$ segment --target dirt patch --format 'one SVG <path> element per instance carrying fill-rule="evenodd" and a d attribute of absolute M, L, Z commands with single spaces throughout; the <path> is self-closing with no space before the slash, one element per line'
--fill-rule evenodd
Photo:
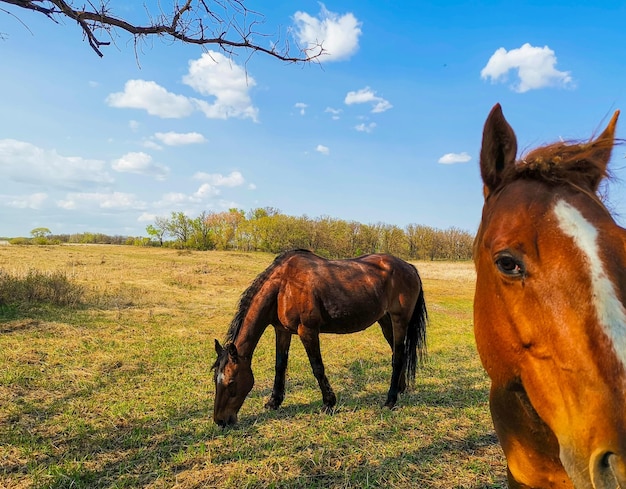
<path fill-rule="evenodd" d="M 38 320 L 27 319 L 25 320 L 17 320 L 8 322 L 0 325 L 0 334 L 12 333 L 26 331 L 39 328 L 43 324 Z"/>

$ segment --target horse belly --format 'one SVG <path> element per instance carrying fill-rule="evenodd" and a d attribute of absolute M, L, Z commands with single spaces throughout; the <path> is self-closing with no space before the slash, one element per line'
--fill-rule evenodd
<path fill-rule="evenodd" d="M 383 316 L 384 312 L 376 308 L 368 311 L 355 311 L 351 314 L 333 314 L 326 317 L 320 324 L 320 333 L 348 334 L 358 332 L 364 330 L 376 322 L 379 318 Z"/>
<path fill-rule="evenodd" d="M 304 291 L 291 287 L 282 291 L 278 298 L 278 319 L 284 327 L 295 334 L 300 324 L 308 328 L 315 329 L 322 333 L 348 334 L 364 330 L 370 326 L 383 316 L 387 310 L 386 300 L 373 294 L 363 294 L 361 290 L 344 290 L 340 287 L 336 287 L 332 290 L 320 289 Z"/>

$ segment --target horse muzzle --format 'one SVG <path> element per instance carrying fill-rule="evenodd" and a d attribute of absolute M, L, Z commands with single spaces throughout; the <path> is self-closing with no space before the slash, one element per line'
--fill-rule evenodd
<path fill-rule="evenodd" d="M 626 489 L 626 459 L 624 455 L 620 455 L 610 451 L 598 450 L 591 456 L 589 470 L 592 484 L 594 489 L 604 489 L 615 488 Z"/>
<path fill-rule="evenodd" d="M 596 449 L 587 460 L 575 456 L 573 451 L 563 450 L 562 446 L 560 457 L 562 463 L 575 488 L 578 489 L 626 489 L 626 457 L 614 451 L 603 448 Z"/>
<path fill-rule="evenodd" d="M 236 424 L 237 422 L 237 416 L 236 414 L 232 414 L 222 419 L 223 418 L 220 418 L 214 417 L 214 421 L 219 427 L 224 428 L 227 426 L 231 426 Z"/>

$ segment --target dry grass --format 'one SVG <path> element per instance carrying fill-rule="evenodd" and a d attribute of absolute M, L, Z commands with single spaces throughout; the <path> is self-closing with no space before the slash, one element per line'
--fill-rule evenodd
<path fill-rule="evenodd" d="M 475 353 L 471 314 L 474 275 L 472 263 L 416 263 L 423 278 L 430 315 L 428 364 L 418 375 L 416 389 L 400 398 L 398 410 L 382 410 L 390 374 L 390 352 L 377 326 L 355 335 L 322 337 L 322 348 L 328 376 L 339 398 L 334 416 L 320 414 L 321 396 L 300 342 L 293 341 L 284 406 L 270 413 L 262 408 L 273 382 L 274 335 L 268 329 L 256 350 L 254 364 L 256 384 L 240 413 L 240 425 L 223 431 L 212 424 L 212 384 L 213 338 L 222 339 L 242 291 L 273 259 L 272 255 L 217 252 L 180 253 L 176 251 L 115 246 L 66 246 L 58 247 L 0 247 L 0 269 L 17 275 L 31 269 L 63 273 L 86 288 L 84 308 L 37 310 L 0 320 L 0 487 L 21 488 L 201 488 L 207 487 L 354 488 L 359 487 L 504 488 L 504 460 L 492 428 L 487 405 L 488 383 Z"/>

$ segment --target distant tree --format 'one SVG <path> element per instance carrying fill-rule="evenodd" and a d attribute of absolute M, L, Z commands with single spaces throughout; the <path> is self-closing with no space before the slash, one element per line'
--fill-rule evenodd
<path fill-rule="evenodd" d="M 407 237 L 409 257 L 413 259 L 419 259 L 423 260 L 431 257 L 431 252 L 433 249 L 433 243 L 436 231 L 435 229 L 427 226 L 414 224 L 410 224 L 406 226 L 405 231 Z"/>
<path fill-rule="evenodd" d="M 441 232 L 442 236 L 442 240 L 444 248 L 443 253 L 443 258 L 450 260 L 464 260 L 471 259 L 472 255 L 473 241 L 473 237 L 468 233 L 455 227 L 451 227 L 446 230 Z"/>
<path fill-rule="evenodd" d="M 171 219 L 163 219 L 158 225 L 177 240 L 176 245 L 202 250 L 212 249 L 225 250 L 260 251 L 276 253 L 295 248 L 306 248 L 328 258 L 344 258 L 369 253 L 385 252 L 407 259 L 426 260 L 468 260 L 472 257 L 473 236 L 469 233 L 456 228 L 441 230 L 412 223 L 404 229 L 380 222 L 368 225 L 324 216 L 313 220 L 306 216 L 296 217 L 283 214 L 273 207 L 252 209 L 247 213 L 238 209 L 231 209 L 227 212 L 203 212 L 195 219 L 191 219 L 181 212 L 172 212 Z M 148 232 L 154 233 L 155 226 L 147 226 Z"/>
<path fill-rule="evenodd" d="M 195 249 L 206 250 L 213 249 L 214 247 L 211 237 L 211 231 L 210 214 L 205 211 L 203 211 L 199 216 L 191 221 L 193 230 Z"/>
<path fill-rule="evenodd" d="M 51 233 L 50 229 L 49 229 L 45 227 L 38 227 L 30 231 L 31 236 L 34 238 L 48 238 Z"/>
<path fill-rule="evenodd" d="M 163 238 L 167 230 L 163 227 L 159 226 L 158 217 L 155 220 L 155 225 L 150 224 L 146 227 L 146 231 L 150 237 L 156 239 L 161 247 L 163 246 Z"/>
<path fill-rule="evenodd" d="M 244 4 L 244 0 L 185 0 L 170 2 L 153 2 L 157 5 L 150 8 L 146 2 L 141 2 L 145 15 L 144 23 L 140 24 L 123 18 L 111 10 L 110 0 L 95 0 L 87 2 L 68 0 L 0 0 L 0 3 L 11 5 L 41 14 L 58 24 L 64 19 L 71 19 L 77 23 L 91 47 L 99 56 L 103 56 L 101 48 L 115 42 L 118 32 L 124 32 L 133 36 L 136 48 L 139 42 L 148 36 L 180 41 L 184 43 L 205 46 L 213 45 L 218 47 L 228 54 L 243 50 L 264 53 L 285 62 L 308 62 L 320 56 L 323 51 L 321 43 L 313 47 L 297 48 L 296 54 L 292 54 L 292 50 L 288 40 L 270 42 L 267 35 L 256 30 L 265 18 L 262 14 L 248 9 Z M 14 15 L 10 10 L 0 9 L 1 12 Z"/>
<path fill-rule="evenodd" d="M 193 221 L 182 212 L 171 212 L 171 218 L 167 221 L 166 230 L 169 235 L 176 238 L 181 247 L 187 247 L 193 231 Z"/>
<path fill-rule="evenodd" d="M 211 231 L 211 236 L 217 250 L 238 249 L 244 243 L 240 239 L 242 230 L 240 226 L 245 219 L 244 211 L 234 208 L 230 208 L 227 212 L 215 213 L 211 213 L 207 218 Z"/>
<path fill-rule="evenodd" d="M 248 212 L 248 219 L 261 219 L 265 217 L 271 217 L 281 214 L 280 210 L 273 207 L 266 207 L 262 208 L 256 208 Z"/>

